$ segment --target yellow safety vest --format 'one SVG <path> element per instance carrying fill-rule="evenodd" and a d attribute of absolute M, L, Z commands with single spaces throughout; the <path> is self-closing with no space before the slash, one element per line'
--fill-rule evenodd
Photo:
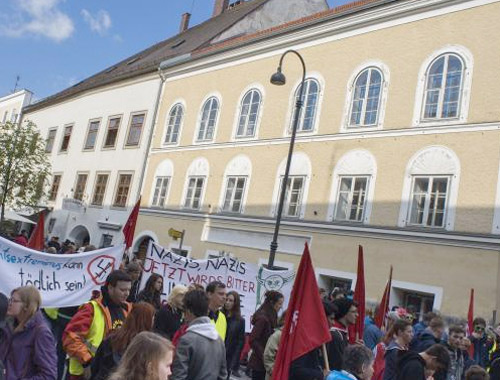
<path fill-rule="evenodd" d="M 226 334 L 227 330 L 227 323 L 225 315 L 220 311 L 218 311 L 218 317 L 216 322 L 212 319 L 210 319 L 212 323 L 213 324 L 214 324 L 217 331 L 222 340 L 225 341 Z"/>
<path fill-rule="evenodd" d="M 93 318 L 87 337 L 84 341 L 92 357 L 95 356 L 97 349 L 103 340 L 105 335 L 106 325 L 106 319 L 104 314 L 101 308 L 96 301 L 90 301 L 94 309 Z M 84 373 L 84 369 L 82 365 L 79 360 L 73 357 L 70 357 L 69 362 L 69 373 L 72 375 L 81 375 Z"/>

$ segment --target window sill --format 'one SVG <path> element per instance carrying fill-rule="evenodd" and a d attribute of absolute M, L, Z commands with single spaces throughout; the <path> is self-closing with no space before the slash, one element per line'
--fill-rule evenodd
<path fill-rule="evenodd" d="M 383 129 L 382 125 L 362 126 L 354 126 L 348 125 L 350 126 L 345 126 L 341 129 L 341 133 L 350 133 L 363 132 L 367 132 L 381 130 Z"/>
<path fill-rule="evenodd" d="M 141 146 L 138 144 L 134 145 L 126 145 L 122 148 L 125 149 L 137 149 Z"/>
<path fill-rule="evenodd" d="M 451 118 L 447 119 L 439 119 L 425 120 L 421 120 L 415 121 L 413 126 L 423 128 L 428 127 L 443 126 L 447 126 L 461 124 L 465 123 L 467 121 L 463 118 Z"/>
<path fill-rule="evenodd" d="M 100 150 L 105 151 L 116 150 L 116 146 L 109 146 L 107 147 L 102 147 L 102 149 Z"/>

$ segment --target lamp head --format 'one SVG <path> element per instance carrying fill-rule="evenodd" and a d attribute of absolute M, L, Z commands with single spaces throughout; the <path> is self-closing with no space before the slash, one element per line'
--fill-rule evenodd
<path fill-rule="evenodd" d="M 273 85 L 277 85 L 281 86 L 286 84 L 286 78 L 284 74 L 282 72 L 281 67 L 280 65 L 277 69 L 277 72 L 276 72 L 271 76 L 270 81 Z"/>

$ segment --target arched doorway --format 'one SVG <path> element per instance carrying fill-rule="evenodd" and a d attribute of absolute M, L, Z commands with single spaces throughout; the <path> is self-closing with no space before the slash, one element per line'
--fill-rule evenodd
<path fill-rule="evenodd" d="M 80 225 L 74 228 L 69 235 L 69 240 L 70 240 L 76 243 L 76 245 L 81 246 L 89 244 L 90 240 L 90 235 L 88 229 L 85 227 Z"/>

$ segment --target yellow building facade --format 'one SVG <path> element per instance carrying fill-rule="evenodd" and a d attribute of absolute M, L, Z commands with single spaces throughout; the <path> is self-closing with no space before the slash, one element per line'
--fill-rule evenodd
<path fill-rule="evenodd" d="M 268 79 L 276 69 L 280 56 L 289 48 L 302 54 L 307 67 L 304 101 L 290 173 L 276 259 L 279 266 L 297 267 L 306 240 L 310 245 L 319 285 L 331 290 L 335 286 L 355 288 L 358 244 L 364 247 L 367 300 L 379 302 L 392 264 L 394 270 L 391 304 L 413 308 L 419 313 L 435 308 L 444 314 L 466 317 L 470 287 L 475 289 L 477 314 L 490 319 L 499 307 L 500 194 L 499 190 L 500 146 L 500 50 L 499 1 L 414 1 L 368 2 L 320 14 L 249 38 L 224 42 L 192 54 L 190 58 L 165 70 L 163 91 L 143 185 L 141 211 L 136 229 L 135 250 L 151 238 L 166 247 L 177 248 L 179 243 L 167 235 L 168 229 L 186 230 L 183 248 L 194 259 L 228 253 L 248 262 L 266 263 L 290 139 L 291 120 L 302 72 L 299 60 L 288 54 L 283 62 L 286 86 L 273 86 Z"/>

